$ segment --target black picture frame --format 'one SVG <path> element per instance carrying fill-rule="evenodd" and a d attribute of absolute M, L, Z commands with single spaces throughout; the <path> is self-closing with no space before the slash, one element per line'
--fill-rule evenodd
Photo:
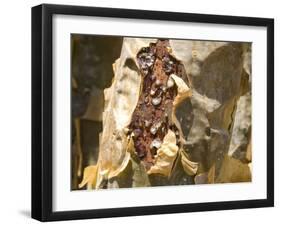
<path fill-rule="evenodd" d="M 274 19 L 260 18 L 198 14 L 136 10 L 128 9 L 106 8 L 75 6 L 57 5 L 43 4 L 32 8 L 32 218 L 42 221 L 71 220 L 76 219 L 114 217 L 142 215 L 203 211 L 266 207 L 274 206 Z M 53 121 L 52 114 L 53 109 L 52 76 L 52 19 L 55 14 L 105 17 L 173 21 L 204 23 L 231 25 L 242 25 L 263 27 L 267 27 L 267 120 L 267 198 L 254 200 L 217 202 L 186 204 L 176 204 L 156 206 L 150 206 L 123 208 L 97 209 L 91 210 L 78 210 L 58 212 L 53 212 L 52 207 L 53 198 L 52 191 L 52 125 Z"/>

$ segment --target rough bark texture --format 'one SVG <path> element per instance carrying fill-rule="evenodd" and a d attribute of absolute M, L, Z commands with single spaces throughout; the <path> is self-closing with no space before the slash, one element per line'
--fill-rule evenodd
<path fill-rule="evenodd" d="M 141 49 L 137 56 L 137 60 L 140 68 L 143 81 L 139 98 L 137 105 L 133 114 L 131 122 L 129 127 L 132 131 L 134 135 L 133 138 L 136 151 L 139 157 L 148 169 L 155 163 L 155 156 L 163 141 L 163 140 L 169 129 L 173 130 L 178 137 L 179 133 L 178 129 L 172 121 L 172 112 L 173 102 L 177 94 L 177 89 L 173 80 L 170 75 L 174 73 L 182 77 L 186 75 L 181 64 L 173 57 L 167 51 L 170 46 L 168 40 L 163 41 L 159 41 L 156 43 L 151 43 L 149 47 Z"/>

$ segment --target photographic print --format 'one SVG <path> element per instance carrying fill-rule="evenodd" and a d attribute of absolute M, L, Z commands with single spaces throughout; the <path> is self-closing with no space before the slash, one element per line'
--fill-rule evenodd
<path fill-rule="evenodd" d="M 268 207 L 274 206 L 274 19 L 249 17 L 112 8 L 42 4 L 32 7 L 32 187 L 31 217 L 41 221 L 51 221 L 174 213 Z"/>
<path fill-rule="evenodd" d="M 251 115 L 251 58 L 252 46 L 250 42 L 238 42 L 157 38 L 128 37 L 81 34 L 71 34 L 71 132 L 71 190 L 88 190 L 165 186 L 251 182 L 252 178 Z"/>

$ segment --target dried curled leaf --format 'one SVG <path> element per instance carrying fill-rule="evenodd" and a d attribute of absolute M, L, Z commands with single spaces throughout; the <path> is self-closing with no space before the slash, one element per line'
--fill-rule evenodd
<path fill-rule="evenodd" d="M 185 99 L 188 97 L 190 97 L 192 94 L 191 90 L 188 86 L 183 80 L 183 79 L 174 74 L 171 74 L 172 79 L 174 80 L 177 86 L 177 89 L 178 93 L 176 97 L 175 98 L 173 105 L 176 106 L 180 103 Z"/>
<path fill-rule="evenodd" d="M 181 151 L 181 162 L 184 170 L 187 174 L 191 176 L 195 175 L 198 169 L 199 164 L 195 162 L 190 161 L 188 158 L 188 157 L 184 151 Z"/>
<path fill-rule="evenodd" d="M 82 182 L 79 184 L 79 188 L 81 188 L 85 186 L 87 183 L 87 189 L 91 189 L 95 187 L 96 185 L 97 174 L 98 166 L 96 165 L 92 165 L 90 166 L 89 166 L 84 169 L 83 178 Z"/>
<path fill-rule="evenodd" d="M 169 176 L 178 152 L 178 147 L 176 144 L 176 137 L 175 133 L 171 130 L 168 130 L 168 132 L 164 138 L 163 142 L 161 146 L 157 151 L 156 160 L 155 165 L 151 167 L 149 171 L 146 173 L 151 174 L 156 173 L 161 174 L 167 176 Z"/>
<path fill-rule="evenodd" d="M 180 134 L 180 139 L 182 143 L 184 143 L 186 142 L 183 137 L 184 137 L 183 134 L 181 127 L 181 125 L 178 120 L 176 116 L 176 109 L 179 104 L 187 98 L 191 96 L 192 94 L 191 90 L 183 80 L 183 79 L 174 74 L 171 74 L 172 79 L 175 81 L 177 88 L 177 95 L 174 100 L 173 104 L 172 115 L 172 120 L 175 124 L 179 130 Z"/>

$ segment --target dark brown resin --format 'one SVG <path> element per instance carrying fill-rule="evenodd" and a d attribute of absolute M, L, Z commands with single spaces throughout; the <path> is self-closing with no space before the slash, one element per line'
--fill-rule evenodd
<path fill-rule="evenodd" d="M 154 164 L 156 152 L 163 141 L 164 136 L 168 133 L 168 129 L 172 129 L 178 137 L 178 130 L 171 120 L 172 109 L 173 101 L 177 94 L 177 88 L 175 83 L 170 77 L 171 74 L 175 74 L 180 77 L 184 77 L 185 72 L 182 64 L 169 53 L 170 48 L 168 40 L 159 40 L 155 43 L 151 43 L 149 47 L 142 48 L 137 55 L 138 64 L 141 69 L 143 80 L 140 96 L 136 107 L 132 116 L 132 120 L 129 126 L 130 131 L 134 134 L 133 138 L 135 147 L 138 157 L 142 160 L 148 170 Z"/>

